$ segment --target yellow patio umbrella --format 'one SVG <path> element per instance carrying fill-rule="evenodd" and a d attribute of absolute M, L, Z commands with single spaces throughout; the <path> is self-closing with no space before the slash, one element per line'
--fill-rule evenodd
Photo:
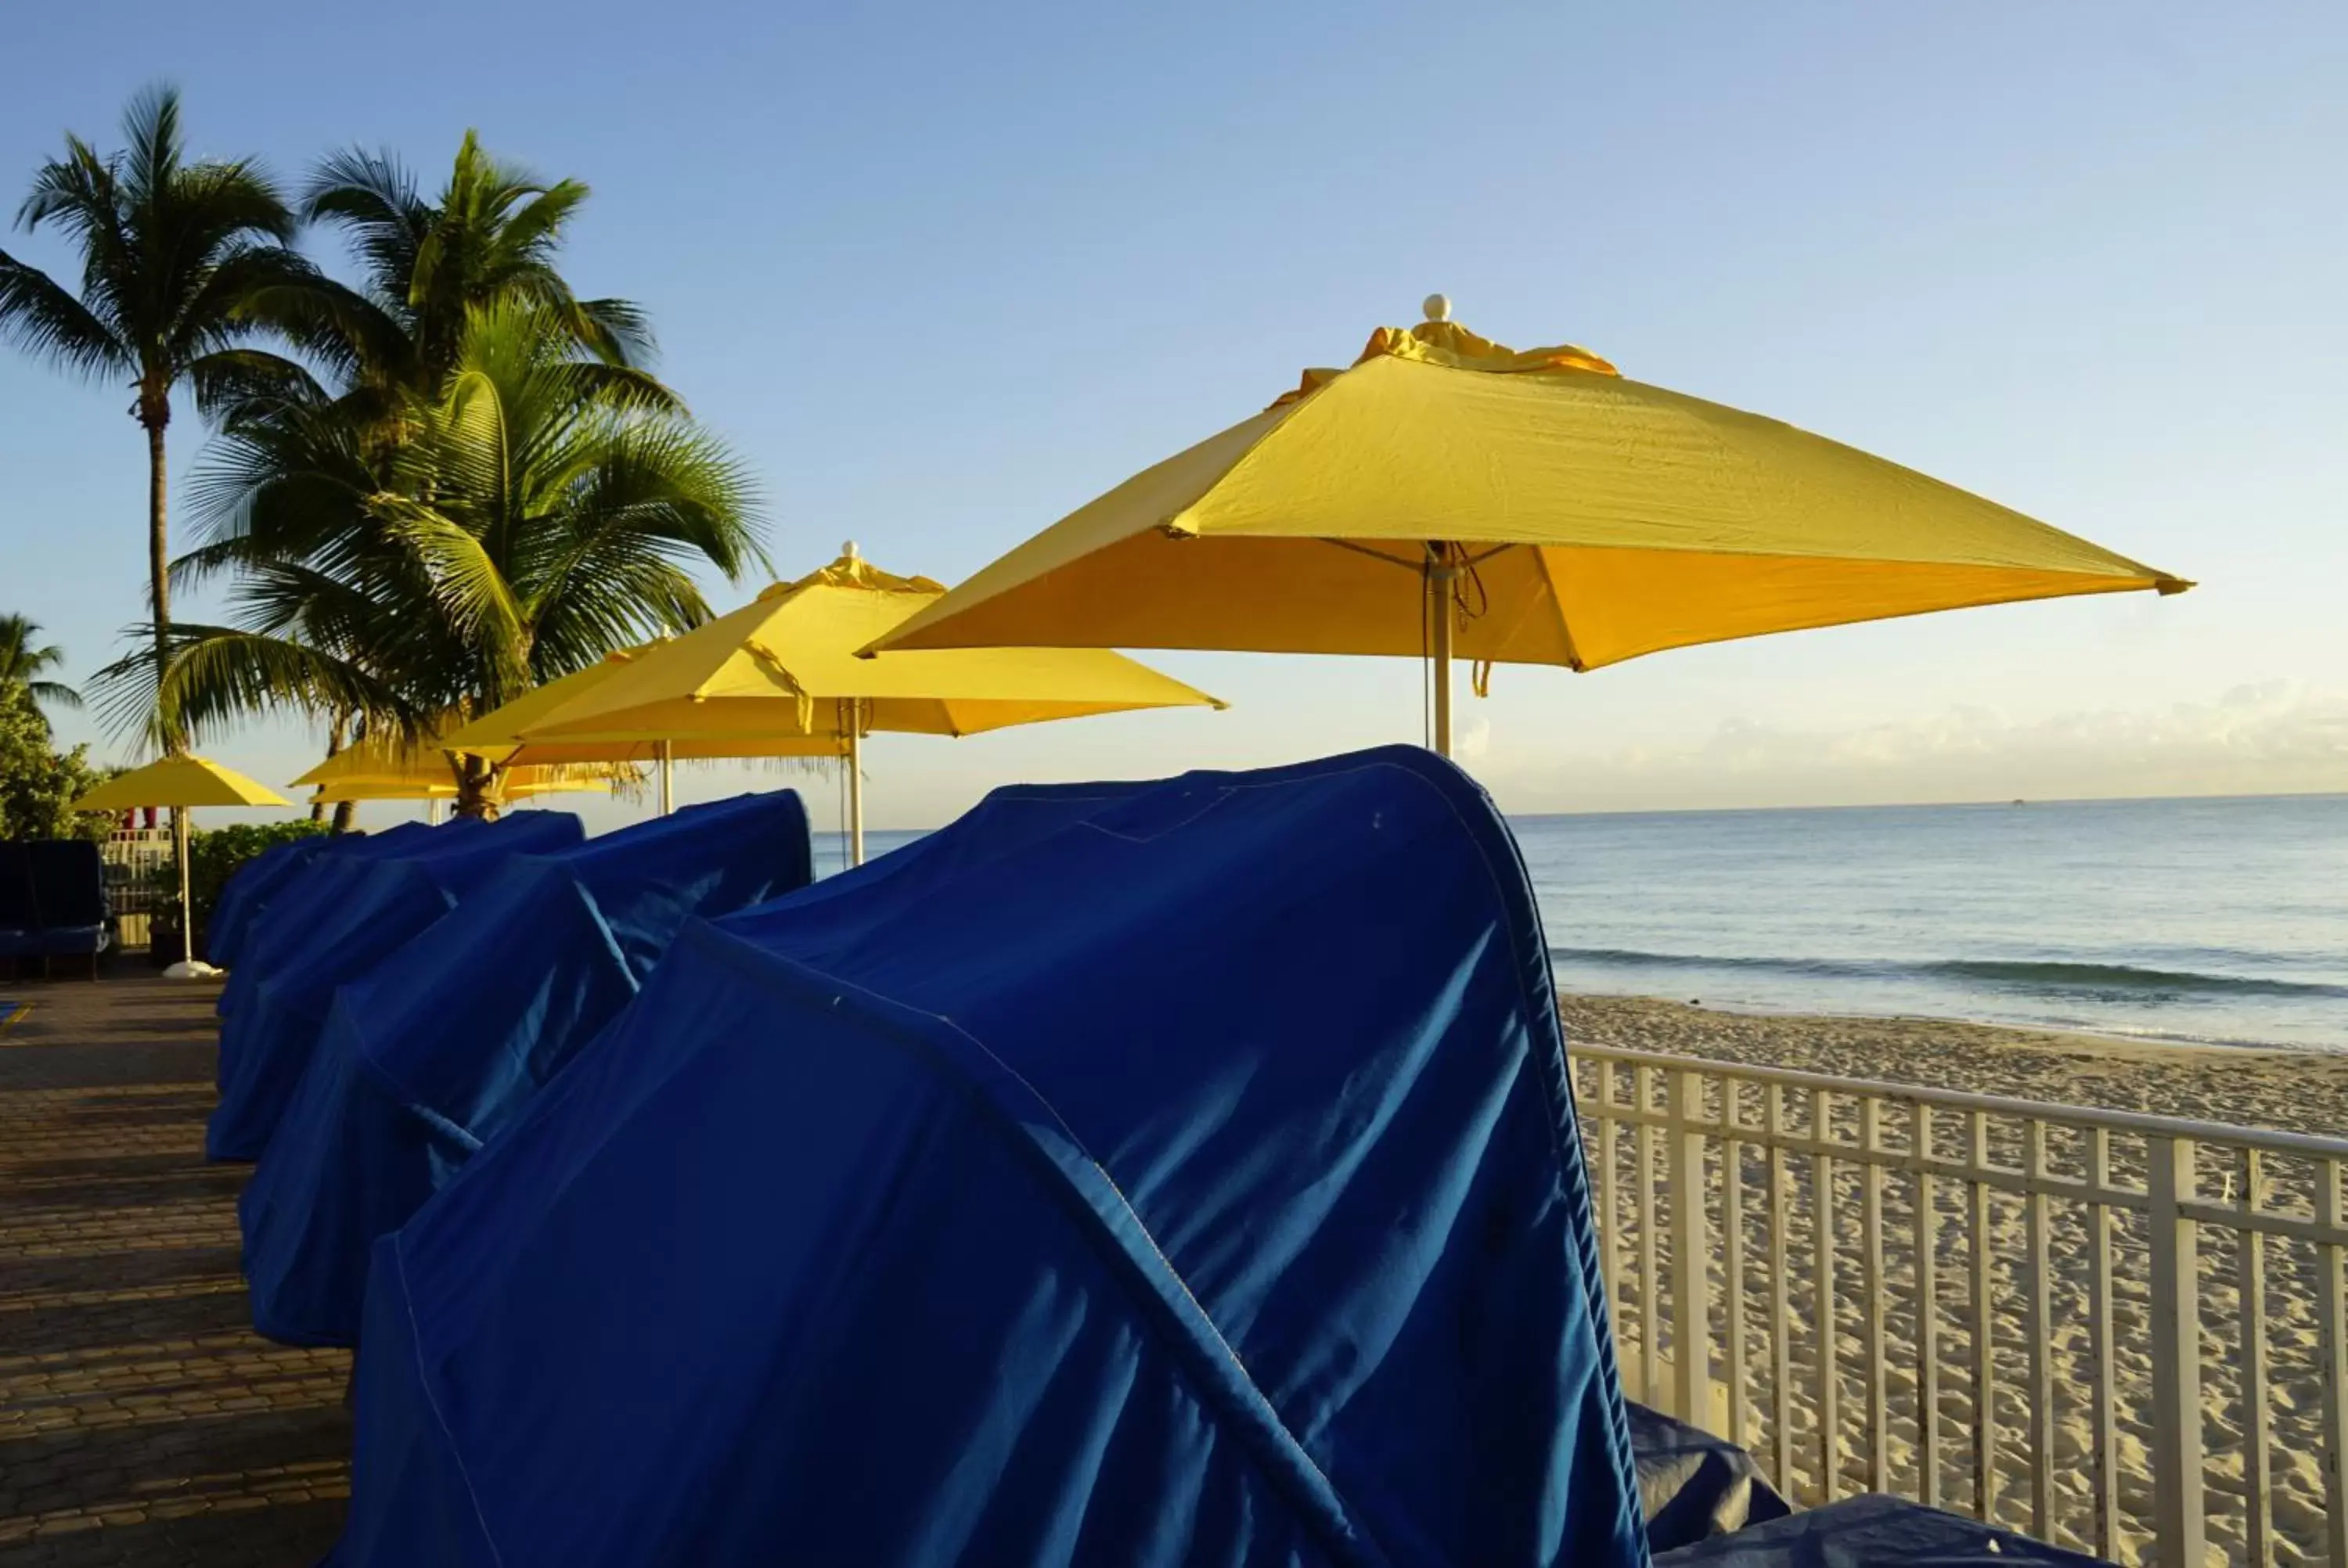
<path fill-rule="evenodd" d="M 314 804 L 380 800 L 419 801 L 436 804 L 457 800 L 461 793 L 454 784 L 430 784 L 419 781 L 347 779 L 319 784 L 309 798 Z M 493 797 L 502 803 L 558 793 L 609 793 L 610 780 L 598 778 L 530 778 L 537 770 L 524 769 L 500 778 L 493 788 Z"/>
<path fill-rule="evenodd" d="M 521 746 L 520 736 L 551 712 L 582 697 L 658 642 L 613 652 L 591 666 L 536 688 L 463 726 L 438 743 L 449 752 L 477 755 L 514 768 L 648 762 L 657 764 L 659 812 L 668 815 L 673 804 L 673 760 L 682 758 L 749 755 L 738 750 L 695 750 L 656 738 L 570 742 Z"/>
<path fill-rule="evenodd" d="M 192 754 L 170 755 L 107 781 L 73 803 L 73 810 L 115 812 L 148 807 L 170 807 L 182 822 L 185 810 L 209 806 L 284 806 L 293 804 L 259 783 L 211 760 Z M 182 964 L 192 963 L 192 909 L 188 835 L 175 833 L 175 858 L 178 863 L 183 944 Z"/>
<path fill-rule="evenodd" d="M 1439 294 L 1414 330 L 1379 329 L 1351 369 L 1314 370 L 1262 412 L 1126 481 L 998 559 L 875 643 L 880 651 L 974 646 L 1127 647 L 1426 656 L 1434 662 L 1437 749 L 1450 752 L 1451 659 L 1563 665 L 1582 671 L 1672 647 L 1991 603 L 2137 589 L 2174 594 L 2192 585 L 1962 490 L 1787 425 L 1622 377 L 1608 362 L 1573 346 L 1513 352 L 1454 324 Z"/>
<path fill-rule="evenodd" d="M 1014 725 L 1150 708 L 1223 705 L 1215 699 L 1122 656 L 1098 650 L 987 649 L 859 658 L 859 651 L 946 591 L 933 580 L 883 572 L 860 558 L 851 543 L 837 561 L 793 583 L 773 585 L 751 603 L 680 637 L 637 651 L 618 671 L 520 731 L 515 758 L 561 756 L 567 746 L 661 743 L 677 756 L 716 757 L 843 754 L 849 774 L 850 860 L 862 862 L 861 739 L 878 731 L 962 736 Z"/>
<path fill-rule="evenodd" d="M 324 800 L 396 799 L 453 799 L 459 794 L 448 741 L 428 737 L 417 742 L 365 739 L 345 747 L 294 780 L 292 787 L 319 786 Z M 501 798 L 513 799 L 541 794 L 605 789 L 615 776 L 634 776 L 609 765 L 561 767 L 541 765 L 510 768 L 499 778 L 495 793 Z"/>

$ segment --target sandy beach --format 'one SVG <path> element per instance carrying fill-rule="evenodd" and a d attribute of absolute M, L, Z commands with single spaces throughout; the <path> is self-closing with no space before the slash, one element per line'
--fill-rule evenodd
<path fill-rule="evenodd" d="M 1570 996 L 1560 1004 L 1570 1040 L 1976 1092 L 2331 1134 L 2348 1129 L 2348 1055 L 2179 1047 L 1930 1020 L 1754 1015 L 1645 999 Z M 2272 1562 L 2320 1562 L 2324 1532 L 2313 1248 L 2270 1242 L 2263 1258 L 2271 1355 Z M 2087 1210 L 2058 1200 L 2051 1205 L 2054 1484 L 2052 1535 L 2075 1548 L 2093 1546 L 2094 1497 Z M 2205 1226 L 2201 1246 L 2209 1563 L 2250 1563 L 2241 1337 L 2236 1317 L 2241 1255 L 2234 1233 Z M 1766 1369 L 1770 1269 L 1786 1268 L 1792 1316 L 1793 1492 L 1814 1501 L 1822 1483 L 1817 1432 L 1818 1340 L 1811 1243 L 1800 1220 L 1781 1248 L 1756 1218 L 1748 1226 L 1747 1326 L 1754 1337 L 1756 1429 L 1740 1436 L 1772 1470 L 1776 1392 Z M 2147 1252 L 2130 1215 L 2118 1225 L 2114 1293 L 2123 1562 L 2153 1562 L 2144 1534 L 2151 1516 Z M 2023 1397 L 2030 1358 L 2024 1311 L 2024 1204 L 2003 1196 L 1993 1200 L 1991 1232 L 1998 1281 L 1990 1333 L 1997 1371 L 1997 1518 L 2017 1528 L 2030 1528 L 2029 1420 Z M 1937 1302 L 1944 1497 L 1963 1507 L 1975 1488 L 1967 1446 L 1974 1423 L 1969 1367 L 1972 1329 L 1962 1193 L 1941 1182 Z M 1912 1496 L 1919 1490 L 1913 1189 L 1904 1176 L 1886 1182 L 1888 1399 L 1895 1486 Z M 1855 1172 L 1837 1181 L 1835 1253 L 1851 1265 L 1837 1296 L 1840 1491 L 1865 1489 L 1864 1307 L 1856 1272 L 1860 1201 Z M 2307 1212 L 2309 1174 L 2271 1166 L 2268 1205 Z M 2132 1185 L 2142 1181 L 2142 1153 L 2115 1144 L 2116 1176 Z M 1797 1215 L 1811 1212 L 1806 1159 L 1791 1161 Z M 1617 1296 L 1633 1322 L 1640 1285 L 1628 1268 Z M 1619 1217 L 1614 1245 L 1633 1257 L 1635 1218 Z M 1747 1156 L 1749 1191 L 1766 1179 L 1759 1155 Z M 1725 1299 L 1725 1279 L 1715 1261 L 1715 1302 Z M 2222 1184 L 2227 1174 L 2205 1160 L 2205 1181 Z M 1635 1337 L 1625 1337 L 1626 1370 L 1637 1355 Z"/>
<path fill-rule="evenodd" d="M 1747 1014 L 1643 998 L 1568 996 L 1560 1002 L 1570 1043 L 1585 1042 L 1955 1090 L 2334 1135 L 2348 1135 L 2348 1054 L 2174 1045 L 1924 1019 L 1886 1019 Z"/>

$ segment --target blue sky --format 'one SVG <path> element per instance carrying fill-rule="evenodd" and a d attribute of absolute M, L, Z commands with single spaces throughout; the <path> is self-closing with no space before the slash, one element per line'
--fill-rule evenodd
<path fill-rule="evenodd" d="M 954 579 L 1132 471 L 1246 414 L 1441 289 L 1468 324 L 1509 343 L 1583 342 L 1639 378 L 1783 417 L 1945 477 L 2205 584 L 2192 595 L 2022 606 L 1673 652 L 1591 675 L 1504 669 L 1488 702 L 1463 705 L 1474 767 L 1512 810 L 2348 788 L 2348 528 L 2343 524 L 2348 248 L 2348 11 L 2335 5 L 1047 6 L 417 4 L 385 14 L 217 2 L 112 6 L 98 48 L 88 19 L 52 6 L 18 18 L 0 112 L 0 195 L 12 199 L 67 127 L 104 140 L 142 82 L 179 81 L 200 150 L 257 153 L 290 177 L 330 148 L 392 147 L 430 179 L 469 125 L 499 153 L 595 187 L 567 264 L 581 287 L 643 301 L 660 328 L 664 372 L 760 475 L 788 575 L 821 564 L 849 537 L 885 567 Z M 1188 655 L 1156 661 L 1235 702 L 1232 712 L 1095 720 L 958 742 L 884 737 L 870 752 L 876 822 L 934 823 L 1002 781 L 1249 765 L 1418 734 L 1417 675 L 1406 662 Z M 0 355 L 0 607 L 34 613 L 83 673 L 110 655 L 141 586 L 142 453 L 120 389 L 85 386 Z M 307 765 L 315 739 L 273 725 L 211 748 L 273 782 Z M 732 768 L 686 774 L 688 799 L 759 781 Z M 201 441 L 191 413 L 173 430 L 180 474 Z M 60 252 L 17 234 L 9 248 L 52 265 Z"/>

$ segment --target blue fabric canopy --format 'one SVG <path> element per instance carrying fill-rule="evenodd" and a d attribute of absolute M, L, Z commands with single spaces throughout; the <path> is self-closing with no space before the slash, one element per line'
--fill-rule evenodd
<path fill-rule="evenodd" d="M 510 857 L 497 879 L 337 994 L 299 1088 L 238 1204 L 255 1327 L 267 1337 L 299 1345 L 350 1345 L 358 1334 L 369 1251 L 521 1109 L 630 999 L 690 917 L 721 915 L 807 886 L 811 876 L 809 829 L 799 796 L 785 790 L 695 806 L 551 856 Z"/>
<path fill-rule="evenodd" d="M 233 964 L 252 919 L 276 892 L 337 842 L 335 835 L 320 834 L 276 844 L 243 863 L 223 885 L 205 925 L 204 948 L 207 960 L 223 967 Z"/>
<path fill-rule="evenodd" d="M 1512 841 L 1486 797 L 1447 763 L 1402 747 L 1257 774 L 1192 774 L 1155 787 L 1004 793 L 957 825 L 861 872 L 684 934 L 641 994 L 514 1126 L 376 1249 L 359 1362 L 355 1486 L 337 1564 L 933 1563 L 1639 1565 L 1646 1554 L 1542 933 Z"/>
<path fill-rule="evenodd" d="M 337 835 L 290 873 L 250 918 L 248 928 L 232 940 L 239 955 L 215 1008 L 221 1017 L 230 1017 L 274 966 L 306 947 L 318 919 L 334 908 L 354 865 L 417 853 L 427 844 L 444 847 L 464 841 L 489 825 L 473 818 L 462 818 L 442 826 L 406 822 L 379 834 Z"/>
<path fill-rule="evenodd" d="M 259 973 L 241 1005 L 222 1024 L 219 1056 L 221 1100 L 207 1125 L 207 1154 L 213 1160 L 256 1160 L 262 1153 L 303 1073 L 336 989 L 369 969 L 448 911 L 517 854 L 549 852 L 579 844 L 584 832 L 576 815 L 534 810 L 456 833 L 433 828 L 397 858 L 363 858 L 353 853 L 326 861 L 303 880 L 301 913 L 308 922 L 297 943 L 283 927 L 293 897 L 275 901 L 241 974 Z"/>

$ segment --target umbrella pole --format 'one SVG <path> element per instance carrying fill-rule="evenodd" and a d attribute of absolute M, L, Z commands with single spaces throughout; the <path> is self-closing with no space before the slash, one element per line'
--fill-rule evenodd
<path fill-rule="evenodd" d="M 671 742 L 664 740 L 657 743 L 658 772 L 659 777 L 658 789 L 659 815 L 664 817 L 672 813 L 673 805 L 673 750 Z"/>
<path fill-rule="evenodd" d="M 1452 586 L 1460 569 L 1440 556 L 1429 570 L 1430 590 L 1436 599 L 1432 610 L 1431 645 L 1434 683 L 1433 711 L 1434 743 L 1437 754 L 1449 759 L 1453 753 L 1452 678 L 1453 640 Z"/>
<path fill-rule="evenodd" d="M 864 818 L 860 758 L 861 700 L 851 702 L 851 717 L 848 731 L 846 762 L 849 776 L 849 866 L 857 867 L 864 863 Z"/>
<path fill-rule="evenodd" d="M 181 911 L 183 961 L 192 962 L 193 919 L 191 869 L 191 836 L 187 806 L 174 806 L 172 810 L 175 857 L 178 866 Z"/>

